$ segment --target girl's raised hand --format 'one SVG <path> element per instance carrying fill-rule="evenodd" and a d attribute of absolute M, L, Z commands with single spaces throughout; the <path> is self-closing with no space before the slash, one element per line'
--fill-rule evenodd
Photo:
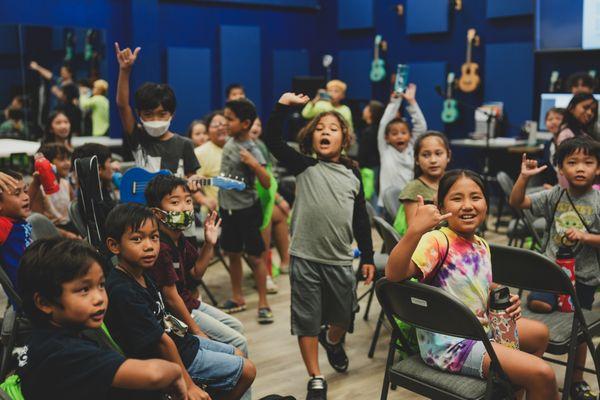
<path fill-rule="evenodd" d="M 130 70 L 136 60 L 141 49 L 140 47 L 136 47 L 133 53 L 130 48 L 126 48 L 122 50 L 120 48 L 118 42 L 115 42 L 115 51 L 117 59 L 120 69 Z"/>
<path fill-rule="evenodd" d="M 521 175 L 525 177 L 530 177 L 535 175 L 543 171 L 547 168 L 547 165 L 542 165 L 544 166 L 538 167 L 537 161 L 528 159 L 524 152 L 522 156 L 521 171 Z"/>
<path fill-rule="evenodd" d="M 310 99 L 309 97 L 303 94 L 296 94 L 291 92 L 287 92 L 282 95 L 279 100 L 279 103 L 290 106 L 299 105 L 303 105 L 307 103 Z"/>
<path fill-rule="evenodd" d="M 408 229 L 418 234 L 422 234 L 427 232 L 434 228 L 442 221 L 450 217 L 452 213 L 441 214 L 437 206 L 429 204 L 425 206 L 423 197 L 421 195 L 417 195 L 417 206 L 414 217 Z"/>

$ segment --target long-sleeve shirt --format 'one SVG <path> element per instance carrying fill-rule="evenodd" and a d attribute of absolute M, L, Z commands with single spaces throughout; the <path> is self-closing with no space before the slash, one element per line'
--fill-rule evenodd
<path fill-rule="evenodd" d="M 337 107 L 334 107 L 331 102 L 322 100 L 315 103 L 311 102 L 307 103 L 303 109 L 302 114 L 303 118 L 307 119 L 311 119 L 323 112 L 331 111 L 335 111 L 341 114 L 342 116 L 349 125 L 349 127 L 353 130 L 352 114 L 350 108 L 345 105 L 341 105 Z"/>
<path fill-rule="evenodd" d="M 336 162 L 330 162 L 313 158 L 302 154 L 287 145 L 281 136 L 285 116 L 291 107 L 278 103 L 267 122 L 264 139 L 269 151 L 279 160 L 279 165 L 287 168 L 289 172 L 296 176 L 296 197 L 292 219 L 292 239 L 289 253 L 297 257 L 329 265 L 349 265 L 353 260 L 352 241 L 356 238 L 361 255 L 361 264 L 373 264 L 373 249 L 370 223 L 366 209 L 364 193 L 359 170 Z"/>
<path fill-rule="evenodd" d="M 401 152 L 391 145 L 386 142 L 385 137 L 386 128 L 389 122 L 394 119 L 401 105 L 401 99 L 395 99 L 388 104 L 379 125 L 378 134 L 378 146 L 381 164 L 380 173 L 380 193 L 378 205 L 383 206 L 383 195 L 386 189 L 392 186 L 404 187 L 409 181 L 413 179 L 414 169 L 414 143 L 416 139 L 427 131 L 427 125 L 423 114 L 417 103 L 407 105 L 406 109 L 411 119 L 412 127 L 412 133 L 410 141 L 406 149 Z"/>

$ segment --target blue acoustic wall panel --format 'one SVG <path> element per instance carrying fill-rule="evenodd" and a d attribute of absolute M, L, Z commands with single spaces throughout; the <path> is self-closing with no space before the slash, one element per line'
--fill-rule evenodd
<path fill-rule="evenodd" d="M 447 0 L 407 0 L 405 13 L 406 19 L 406 34 L 413 34 L 443 33 L 448 31 L 449 23 L 449 6 L 450 2 Z"/>
<path fill-rule="evenodd" d="M 372 28 L 374 25 L 374 0 L 338 0 L 338 29 L 361 29 Z"/>
<path fill-rule="evenodd" d="M 447 62 L 415 62 L 409 64 L 410 68 L 409 75 L 409 82 L 417 84 L 417 101 L 427 121 L 428 129 L 442 130 L 445 128 L 440 116 L 443 106 L 443 99 L 436 93 L 435 88 L 437 86 L 445 87 Z"/>
<path fill-rule="evenodd" d="M 169 47 L 167 51 L 167 83 L 173 87 L 177 97 L 177 111 L 171 129 L 175 132 L 185 135 L 185 131 L 192 120 L 200 118 L 211 110 L 211 84 L 212 80 L 211 61 L 211 49 L 201 48 Z"/>
<path fill-rule="evenodd" d="M 562 0 L 538 0 L 536 6 L 536 40 L 538 49 L 552 49 L 581 48 L 582 42 L 582 21 L 583 0 L 569 0 L 568 4 Z"/>
<path fill-rule="evenodd" d="M 305 49 L 301 49 L 297 50 L 275 50 L 273 53 L 273 102 L 277 101 L 283 92 L 290 91 L 293 77 L 304 75 L 309 75 L 309 52 Z"/>
<path fill-rule="evenodd" d="M 246 5 L 257 5 L 277 7 L 306 8 L 319 8 L 318 0 L 209 0 L 213 3 L 230 3 Z M 201 2 L 210 2 L 205 0 L 195 0 Z"/>
<path fill-rule="evenodd" d="M 526 120 L 531 119 L 533 110 L 534 53 L 532 42 L 522 43 L 503 43 L 486 45 L 486 51 L 484 75 L 485 101 L 502 101 L 509 120 L 512 125 L 520 126 Z M 509 135 L 518 135 L 518 129 L 514 127 L 509 131 Z"/>
<path fill-rule="evenodd" d="M 372 52 L 369 48 L 363 50 L 344 50 L 339 52 L 337 62 L 339 74 L 339 79 L 343 80 L 348 86 L 346 97 L 355 100 L 371 100 L 371 84 L 369 75 L 372 58 Z"/>
<path fill-rule="evenodd" d="M 260 28 L 256 26 L 242 26 L 222 25 L 220 29 L 221 93 L 223 93 L 227 85 L 234 83 L 241 83 L 245 88 L 246 96 L 256 104 L 258 110 L 260 111 L 261 98 L 261 45 Z"/>
<path fill-rule="evenodd" d="M 527 15 L 533 14 L 534 6 L 534 0 L 487 0 L 487 18 L 493 18 L 514 16 Z"/>

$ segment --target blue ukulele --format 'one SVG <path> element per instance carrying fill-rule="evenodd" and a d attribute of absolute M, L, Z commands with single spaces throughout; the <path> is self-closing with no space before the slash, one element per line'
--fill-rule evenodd
<path fill-rule="evenodd" d="M 130 202 L 142 204 L 146 204 L 145 190 L 149 181 L 157 175 L 169 175 L 172 173 L 167 170 L 162 170 L 152 173 L 142 168 L 135 167 L 128 170 L 122 177 L 120 189 L 120 196 L 122 204 Z M 246 188 L 246 184 L 242 181 L 222 176 L 199 179 L 198 181 L 201 186 L 215 186 L 221 189 L 242 191 Z"/>
<path fill-rule="evenodd" d="M 385 78 L 386 74 L 385 64 L 384 60 L 379 57 L 379 50 L 381 45 L 382 39 L 382 35 L 376 35 L 375 39 L 374 54 L 374 59 L 372 62 L 370 73 L 370 80 L 373 82 L 380 82 Z"/>

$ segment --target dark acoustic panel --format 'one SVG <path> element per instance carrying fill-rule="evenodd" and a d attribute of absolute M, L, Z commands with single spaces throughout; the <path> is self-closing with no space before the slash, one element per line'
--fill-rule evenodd
<path fill-rule="evenodd" d="M 367 49 L 361 50 L 344 50 L 339 52 L 337 61 L 333 61 L 338 64 L 339 79 L 343 80 L 348 86 L 346 97 L 355 100 L 371 100 L 371 82 L 369 76 L 372 58 L 372 50 Z"/>
<path fill-rule="evenodd" d="M 273 103 L 277 100 L 282 93 L 292 90 L 292 81 L 295 76 L 305 76 L 309 74 L 309 52 L 305 49 L 299 49 L 297 50 L 274 50 L 273 55 Z"/>
<path fill-rule="evenodd" d="M 409 73 L 409 82 L 417 84 L 417 101 L 427 121 L 428 129 L 444 131 L 444 125 L 440 117 L 443 106 L 443 99 L 436 93 L 435 88 L 437 86 L 445 87 L 447 62 L 415 62 L 409 64 L 410 68 Z"/>

